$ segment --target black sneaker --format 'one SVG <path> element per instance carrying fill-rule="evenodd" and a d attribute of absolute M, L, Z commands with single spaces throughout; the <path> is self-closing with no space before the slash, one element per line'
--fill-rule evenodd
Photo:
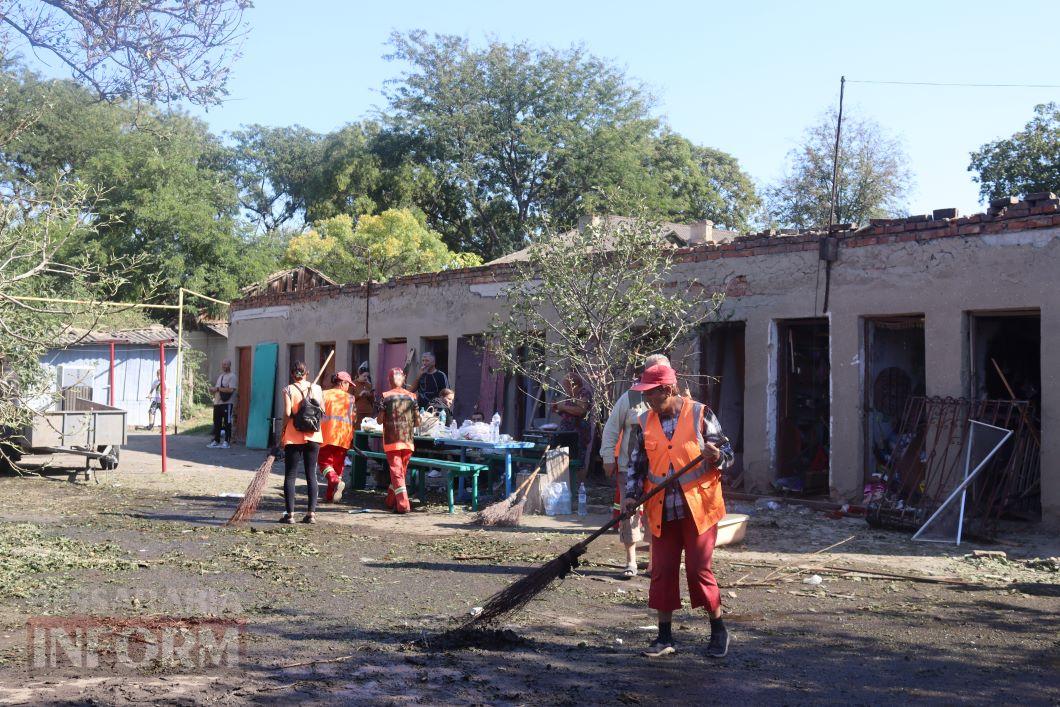
<path fill-rule="evenodd" d="M 666 642 L 656 639 L 642 654 L 647 657 L 660 657 L 670 655 L 676 653 L 676 649 L 673 642 Z"/>
<path fill-rule="evenodd" d="M 712 632 L 710 640 L 706 652 L 706 656 L 714 658 L 724 658 L 727 654 L 729 643 L 729 635 L 727 630 L 723 629 L 718 631 Z"/>
<path fill-rule="evenodd" d="M 284 513 L 282 517 L 276 522 L 283 524 L 294 524 L 295 522 L 293 516 L 289 513 Z"/>

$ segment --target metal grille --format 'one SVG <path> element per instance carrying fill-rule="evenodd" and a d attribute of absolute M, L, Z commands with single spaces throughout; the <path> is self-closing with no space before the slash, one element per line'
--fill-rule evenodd
<path fill-rule="evenodd" d="M 994 457 L 969 489 L 966 511 L 969 533 L 990 539 L 996 536 L 1000 519 L 1005 515 L 1029 518 L 1040 513 L 1039 485 L 1040 479 L 1040 438 L 1033 426 L 1033 409 L 1028 401 L 970 400 L 961 398 L 917 397 L 910 398 L 906 406 L 895 447 L 886 467 L 886 492 L 882 500 L 870 505 L 867 519 L 874 526 L 914 531 L 939 507 L 949 493 L 963 478 L 964 453 L 971 419 L 1014 431 L 1012 440 Z"/>

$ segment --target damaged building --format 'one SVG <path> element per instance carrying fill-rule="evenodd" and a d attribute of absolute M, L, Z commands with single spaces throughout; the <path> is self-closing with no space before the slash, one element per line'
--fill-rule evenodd
<path fill-rule="evenodd" d="M 831 232 L 737 235 L 703 224 L 675 227 L 674 287 L 688 292 L 690 282 L 706 283 L 727 294 L 716 321 L 704 327 L 681 364 L 698 383 L 698 396 L 711 404 L 735 445 L 741 488 L 754 492 L 785 491 L 858 504 L 873 473 L 882 473 L 893 455 L 900 418 L 913 397 L 1011 400 L 1011 396 L 1028 401 L 1040 446 L 1040 476 L 1025 490 L 1025 506 L 1052 523 L 1060 522 L 1060 377 L 1042 361 L 1060 362 L 1060 200 L 1047 193 L 994 201 L 987 213 L 961 217 L 952 208 L 901 219 L 877 219 L 864 228 L 832 227 Z M 228 342 L 241 385 L 236 438 L 247 435 L 247 420 L 272 416 L 291 360 L 304 359 L 313 367 L 334 350 L 337 367 L 352 370 L 367 360 L 377 381 L 388 366 L 404 364 L 408 347 L 434 352 L 456 391 L 458 418 L 468 417 L 473 409 L 503 412 L 506 431 L 515 435 L 547 418 L 547 403 L 496 370 L 478 342 L 493 315 L 504 310 L 504 289 L 519 261 L 511 256 L 480 267 L 401 277 L 382 283 L 346 285 L 331 284 L 312 271 L 276 279 L 232 304 Z M 250 389 L 263 387 L 254 403 Z"/>

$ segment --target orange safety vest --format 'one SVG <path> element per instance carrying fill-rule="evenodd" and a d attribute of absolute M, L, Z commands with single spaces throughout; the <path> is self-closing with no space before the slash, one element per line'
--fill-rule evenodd
<path fill-rule="evenodd" d="M 703 447 L 702 426 L 705 405 L 684 398 L 672 439 L 667 439 L 657 414 L 652 409 L 642 414 L 640 420 L 649 467 L 644 488 L 646 494 L 669 479 L 671 469 L 676 472 L 700 455 Z M 720 470 L 704 462 L 699 468 L 688 471 L 680 479 L 681 488 L 688 508 L 694 520 L 699 534 L 706 532 L 725 516 L 725 511 L 720 480 Z M 647 502 L 646 507 L 648 526 L 654 536 L 660 537 L 664 513 L 664 497 L 667 492 L 661 492 Z"/>
<path fill-rule="evenodd" d="M 332 388 L 323 392 L 323 415 L 321 423 L 321 431 L 323 439 L 323 444 L 349 449 L 353 440 L 354 397 L 340 388 Z"/>

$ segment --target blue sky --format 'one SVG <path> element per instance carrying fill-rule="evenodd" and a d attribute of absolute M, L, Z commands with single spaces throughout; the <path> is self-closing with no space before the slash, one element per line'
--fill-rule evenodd
<path fill-rule="evenodd" d="M 229 102 L 202 115 L 216 131 L 232 130 L 245 123 L 300 124 L 322 132 L 366 116 L 383 105 L 380 87 L 402 67 L 382 59 L 390 31 L 416 28 L 465 35 L 478 42 L 488 37 L 556 46 L 584 43 L 591 52 L 611 59 L 649 87 L 658 100 L 657 113 L 692 141 L 728 151 L 760 183 L 773 180 L 806 127 L 837 102 L 839 77 L 909 81 L 1056 84 L 1056 67 L 1055 2 L 1023 1 L 1011 7 L 976 0 L 869 3 L 841 2 L 613 2 L 538 0 L 534 2 L 354 2 L 338 0 L 258 0 L 248 15 L 250 28 L 241 59 L 233 68 Z M 1060 89 L 958 88 L 848 84 L 846 109 L 876 120 L 904 142 L 916 181 L 908 206 L 913 214 L 956 205 L 965 213 L 980 210 L 977 188 L 967 170 L 969 152 L 990 140 L 1010 135 L 1029 121 L 1034 104 L 1060 99 Z"/>

